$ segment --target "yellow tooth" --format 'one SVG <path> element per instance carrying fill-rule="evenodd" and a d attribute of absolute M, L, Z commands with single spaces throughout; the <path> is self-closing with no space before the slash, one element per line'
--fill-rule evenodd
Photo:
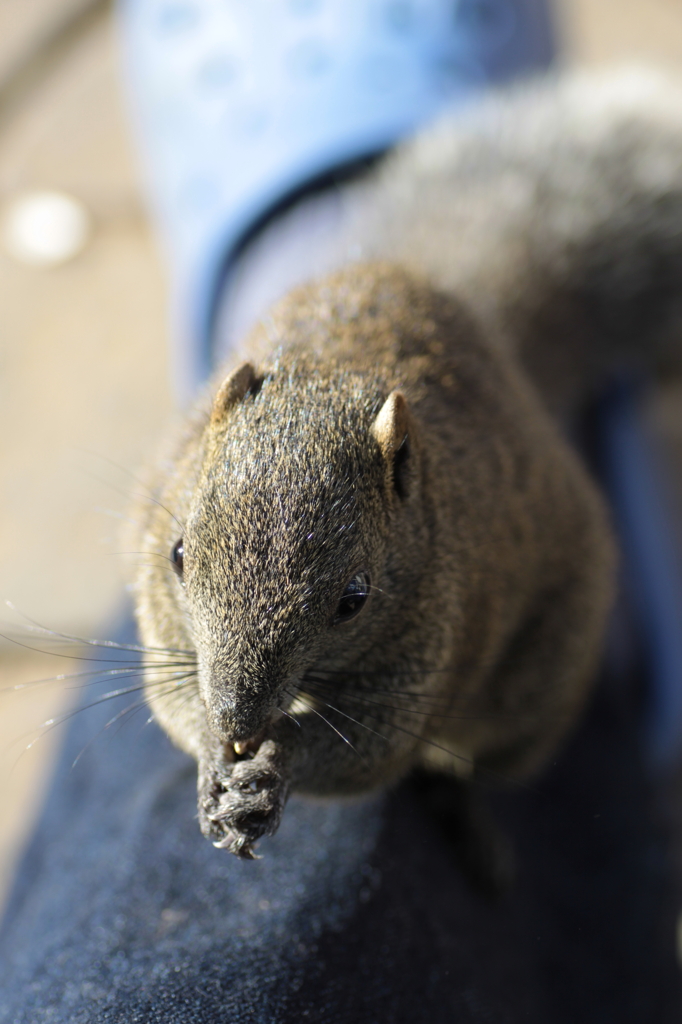
<path fill-rule="evenodd" d="M 236 742 L 233 744 L 234 748 L 236 754 L 240 756 L 246 752 L 248 745 L 248 741 L 244 742 Z"/>

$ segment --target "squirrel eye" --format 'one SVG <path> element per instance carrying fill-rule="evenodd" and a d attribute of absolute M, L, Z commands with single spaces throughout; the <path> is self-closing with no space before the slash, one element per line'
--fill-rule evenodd
<path fill-rule="evenodd" d="M 338 605 L 334 619 L 334 624 L 348 621 L 357 615 L 361 610 L 369 596 L 370 582 L 368 574 L 364 573 L 358 573 L 348 583 Z"/>
<path fill-rule="evenodd" d="M 172 549 L 170 557 L 174 570 L 180 579 L 182 580 L 184 563 L 184 542 L 182 537 L 175 544 Z"/>

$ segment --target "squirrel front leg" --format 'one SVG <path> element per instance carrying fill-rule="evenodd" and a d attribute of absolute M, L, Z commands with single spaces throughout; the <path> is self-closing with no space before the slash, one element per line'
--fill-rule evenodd
<path fill-rule="evenodd" d="M 241 760 L 232 746 L 212 737 L 204 744 L 204 753 L 198 762 L 198 816 L 201 830 L 205 837 L 211 839 L 216 847 L 226 849 L 244 859 L 254 859 L 253 844 L 264 835 L 272 835 L 278 828 L 291 785 L 295 752 L 285 736 L 279 736 L 273 730 L 266 734 L 258 746 L 247 744 Z"/>

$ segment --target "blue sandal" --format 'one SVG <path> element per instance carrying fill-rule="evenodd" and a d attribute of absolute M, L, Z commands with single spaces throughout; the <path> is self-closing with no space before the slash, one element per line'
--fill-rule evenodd
<path fill-rule="evenodd" d="M 546 66 L 553 56 L 551 23 L 545 0 L 237 0 L 122 0 L 121 21 L 131 105 L 146 169 L 150 200 L 171 258 L 176 386 L 182 398 L 190 397 L 212 367 L 211 336 L 221 282 L 244 242 L 270 215 L 322 177 L 383 151 L 432 117 L 444 106 L 487 83 Z"/>

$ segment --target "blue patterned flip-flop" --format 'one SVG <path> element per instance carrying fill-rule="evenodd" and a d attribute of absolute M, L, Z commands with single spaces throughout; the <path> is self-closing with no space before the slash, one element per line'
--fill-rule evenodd
<path fill-rule="evenodd" d="M 221 278 L 244 237 L 285 199 L 328 171 L 381 151 L 431 117 L 447 102 L 486 82 L 547 65 L 552 56 L 552 35 L 546 0 L 121 0 L 121 19 L 128 88 L 146 170 L 150 198 L 170 256 L 176 342 L 175 369 L 179 394 L 188 398 L 211 367 L 211 330 Z"/>

